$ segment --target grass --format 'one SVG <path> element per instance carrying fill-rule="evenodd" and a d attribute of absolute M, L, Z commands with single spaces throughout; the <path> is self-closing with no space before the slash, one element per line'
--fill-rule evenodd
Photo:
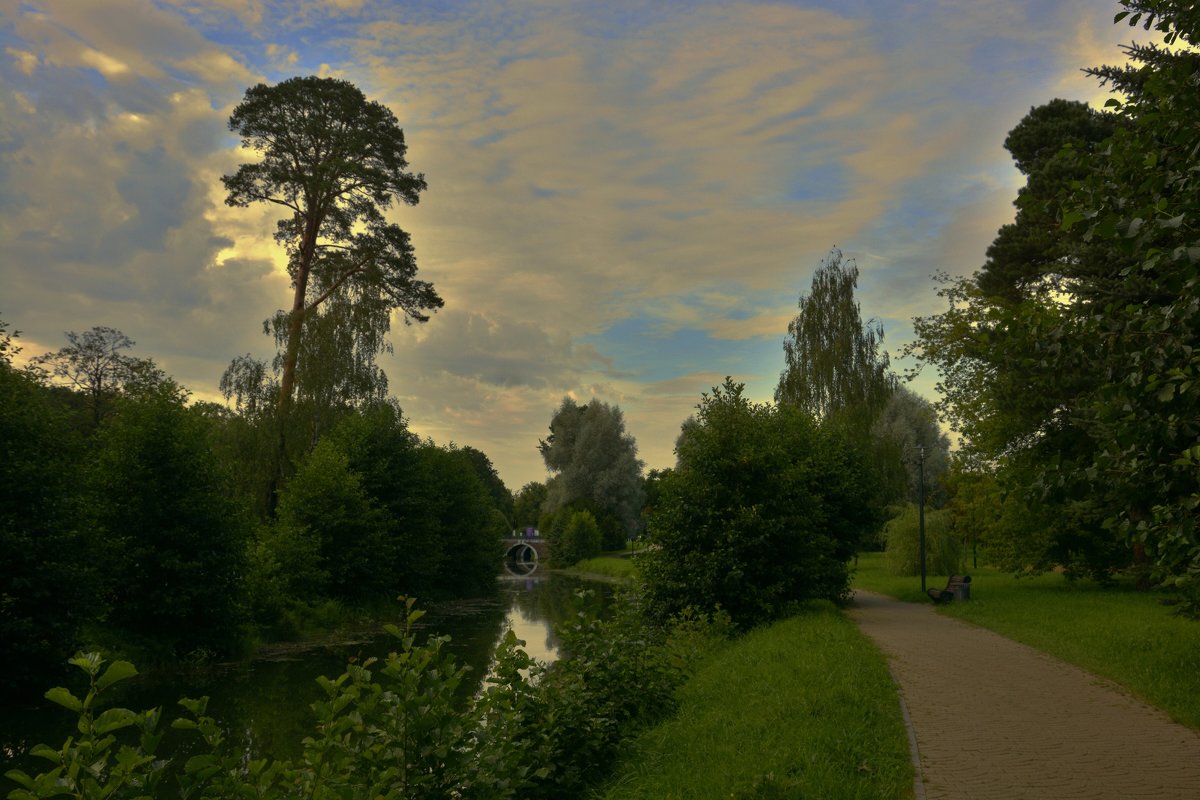
<path fill-rule="evenodd" d="M 679 714 L 636 737 L 616 770 L 618 777 L 594 797 L 610 800 L 637 798 L 705 800 L 709 798 L 868 798 L 876 800 L 912 797 L 913 777 L 907 739 L 897 695 L 882 657 L 846 617 L 829 604 L 816 604 L 800 615 L 750 633 L 710 655 L 680 692 Z"/>
<path fill-rule="evenodd" d="M 1090 581 L 1070 582 L 1058 574 L 1019 578 L 991 569 L 968 570 L 973 577 L 971 602 L 949 604 L 939 611 L 992 630 L 1123 685 L 1145 701 L 1166 711 L 1175 721 L 1200 730 L 1200 669 L 1196 666 L 1200 647 L 1200 622 L 1174 615 L 1162 602 L 1162 594 L 1138 592 L 1125 582 L 1107 588 Z M 854 586 L 903 599 L 927 603 L 919 588 L 919 578 L 887 575 L 881 553 L 862 555 Z M 928 586 L 945 586 L 946 575 L 928 578 Z"/>
<path fill-rule="evenodd" d="M 637 576 L 636 567 L 632 559 L 628 558 L 609 556 L 600 556 L 590 559 L 583 559 L 564 572 L 592 575 L 599 575 L 621 579 L 632 579 Z"/>

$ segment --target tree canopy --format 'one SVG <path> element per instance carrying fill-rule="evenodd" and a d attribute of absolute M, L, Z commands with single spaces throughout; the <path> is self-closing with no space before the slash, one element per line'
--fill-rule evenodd
<path fill-rule="evenodd" d="M 624 419 L 619 407 L 595 399 L 581 406 L 567 396 L 551 419 L 549 436 L 538 445 L 548 470 L 556 474 L 548 483 L 548 492 L 544 510 L 553 512 L 575 503 L 583 503 L 586 507 L 576 510 L 591 510 L 605 530 L 607 546 L 622 546 L 625 538 L 635 532 L 643 499 L 641 480 L 642 462 L 638 459 L 636 441 L 625 430 Z M 616 526 L 605 524 L 605 516 L 616 521 Z"/>
<path fill-rule="evenodd" d="M 379 400 L 386 385 L 373 357 L 385 348 L 392 313 L 400 310 L 406 323 L 427 321 L 427 313 L 444 304 L 430 283 L 417 279 L 416 257 L 408 233 L 384 217 L 394 200 L 413 206 L 426 186 L 424 175 L 408 172 L 405 137 L 394 114 L 382 104 L 368 100 L 353 84 L 334 78 L 296 77 L 272 86 L 252 86 L 230 116 L 229 127 L 261 160 L 242 164 L 234 174 L 222 177 L 229 206 L 265 202 L 280 206 L 286 214 L 278 221 L 275 239 L 286 248 L 292 291 L 291 309 L 280 312 L 266 324 L 281 349 L 275 365 L 279 375 L 277 407 L 281 418 L 286 418 L 297 390 L 324 403 L 349 399 Z"/>
<path fill-rule="evenodd" d="M 45 370 L 50 376 L 62 380 L 67 386 L 82 393 L 89 405 L 94 425 L 107 414 L 111 399 L 127 384 L 135 380 L 139 372 L 154 367 L 146 360 L 133 357 L 121 352 L 132 347 L 136 343 L 119 330 L 105 326 L 96 326 L 81 334 L 72 331 L 64 333 L 69 344 L 52 353 L 47 353 L 32 359 L 31 364 L 36 368 Z"/>
<path fill-rule="evenodd" d="M 1199 249 L 1195 243 L 1200 197 L 1194 171 L 1200 138 L 1195 122 L 1200 113 L 1195 84 L 1200 75 L 1200 54 L 1188 46 L 1200 40 L 1200 16 L 1193 4 L 1168 0 L 1122 0 L 1121 19 L 1162 34 L 1162 44 L 1129 45 L 1130 66 L 1094 68 L 1088 71 L 1115 92 L 1102 115 L 1059 100 L 1031 111 L 1005 143 L 1028 178 L 1015 225 L 1001 231 L 981 274 L 951 283 L 944 291 L 951 304 L 945 313 L 917 321 L 916 355 L 941 371 L 945 410 L 963 435 L 965 446 L 978 465 L 992 470 L 1032 508 L 1054 509 L 1055 530 L 1041 551 L 1083 561 L 1097 575 L 1144 557 L 1155 565 L 1156 578 L 1194 590 L 1200 580 L 1200 535 L 1195 522 L 1200 499 L 1200 385 L 1194 378 L 1200 367 Z M 1007 249 L 1014 239 L 1021 239 L 1025 250 Z"/>
<path fill-rule="evenodd" d="M 658 497 L 647 527 L 652 547 L 641 557 L 648 595 L 658 612 L 669 615 L 690 607 L 701 610 L 726 609 L 736 623 L 749 626 L 787 614 L 797 602 L 814 598 L 840 600 L 848 593 L 848 564 L 863 536 L 873 530 L 878 522 L 869 501 L 872 487 L 861 449 L 850 445 L 839 426 L 819 425 L 811 415 L 794 405 L 755 404 L 744 397 L 744 385 L 727 378 L 723 385 L 704 395 L 696 414 L 679 439 L 676 467 L 662 475 L 658 485 Z"/>
<path fill-rule="evenodd" d="M 864 412 L 870 419 L 885 404 L 894 384 L 886 352 L 880 352 L 883 335 L 882 325 L 874 319 L 863 325 L 859 305 L 854 296 L 859 272 L 853 260 L 845 261 L 841 251 L 834 247 L 815 272 L 810 293 L 799 297 L 799 312 L 790 323 L 783 346 L 786 364 L 775 392 L 775 401 L 794 405 L 820 418 L 841 412 Z"/>

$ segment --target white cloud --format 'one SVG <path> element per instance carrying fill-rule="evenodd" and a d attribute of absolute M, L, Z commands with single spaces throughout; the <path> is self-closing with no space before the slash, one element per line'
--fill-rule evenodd
<path fill-rule="evenodd" d="M 782 335 L 816 264 L 835 243 L 859 258 L 864 313 L 897 323 L 940 307 L 926 276 L 939 268 L 962 274 L 978 267 L 996 228 L 1012 214 L 1013 173 L 1000 142 L 1025 109 L 1081 84 L 1076 67 L 1107 61 L 1106 42 L 1121 41 L 1128 29 L 1105 30 L 1105 13 L 1088 0 L 978 4 L 939 2 L 856 4 L 860 14 L 748 1 L 647 8 L 518 2 L 416 5 L 235 0 L 43 0 L 6 9 L 0 136 L 7 158 L 0 166 L 0 237 L 14 244 L 0 274 L 27 316 L 13 322 L 50 349 L 61 331 L 106 324 L 121 328 L 199 394 L 211 393 L 231 355 L 271 350 L 259 322 L 288 301 L 283 255 L 272 239 L 274 209 L 225 207 L 219 178 L 247 156 L 230 149 L 224 121 L 247 85 L 299 69 L 346 77 L 394 109 L 407 132 L 413 169 L 427 173 L 430 187 L 418 206 L 393 212 L 413 236 L 423 277 L 433 282 L 448 304 L 428 325 L 395 330 L 396 355 L 382 360 L 417 431 L 483 448 L 513 485 L 542 475 L 535 444 L 564 393 L 620 403 L 650 465 L 667 467 L 680 421 L 723 374 L 669 364 L 634 377 L 623 357 L 654 363 L 656 341 L 617 343 L 606 334 L 620 320 L 642 320 L 650 331 L 705 331 L 715 366 Z M 776 368 L 756 354 L 741 365 L 758 396 L 768 396 Z"/>

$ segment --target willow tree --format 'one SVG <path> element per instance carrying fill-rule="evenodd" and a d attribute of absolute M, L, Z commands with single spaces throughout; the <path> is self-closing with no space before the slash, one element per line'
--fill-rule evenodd
<path fill-rule="evenodd" d="M 800 295 L 798 313 L 790 323 L 784 345 L 786 366 L 781 374 L 775 394 L 775 402 L 795 405 L 822 419 L 840 413 L 865 412 L 872 420 L 888 401 L 894 385 L 886 352 L 879 352 L 883 337 L 882 325 L 875 319 L 863 324 L 855 293 L 859 271 L 853 260 L 844 261 L 841 251 L 834 248 L 814 273 L 810 295 Z"/>
<path fill-rule="evenodd" d="M 543 509 L 551 513 L 569 507 L 576 511 L 587 510 L 593 512 L 604 530 L 606 549 L 623 547 L 626 538 L 636 532 L 644 496 L 642 488 L 642 461 L 637 458 L 637 446 L 634 437 L 626 432 L 623 415 L 619 407 L 596 400 L 581 406 L 566 396 L 550 422 L 551 435 L 538 444 L 548 471 L 555 473 L 548 483 Z"/>
<path fill-rule="evenodd" d="M 277 407 L 280 424 L 280 451 L 298 380 L 307 367 L 303 354 L 322 351 L 305 337 L 331 337 L 330 327 L 343 337 L 340 360 L 323 353 L 319 361 L 352 365 L 343 388 L 360 387 L 363 376 L 378 378 L 381 374 L 373 367 L 374 356 L 385 349 L 392 312 L 400 311 L 406 324 L 428 320 L 426 312 L 444 304 L 430 283 L 416 279 L 417 265 L 408 233 L 383 215 L 395 200 L 414 206 L 426 185 L 423 175 L 409 172 L 404 134 L 392 112 L 343 79 L 298 76 L 273 86 L 260 84 L 250 88 L 229 119 L 229 129 L 240 136 L 243 147 L 260 155 L 260 161 L 242 164 L 234 174 L 223 176 L 228 205 L 243 207 L 259 201 L 279 205 L 285 214 L 277 223 L 275 239 L 286 248 L 292 293 L 291 310 L 281 310 L 265 327 L 274 334 L 281 351 L 276 364 L 279 376 Z M 323 388 L 339 383 L 324 377 Z M 377 385 L 366 394 L 377 395 Z"/>

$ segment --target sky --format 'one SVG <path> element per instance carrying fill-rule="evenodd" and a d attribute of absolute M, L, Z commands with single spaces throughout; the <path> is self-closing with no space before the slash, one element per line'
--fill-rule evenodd
<path fill-rule="evenodd" d="M 770 400 L 783 365 L 782 339 L 816 268 L 835 246 L 858 265 L 861 316 L 881 320 L 892 356 L 912 337 L 912 319 L 943 310 L 932 275 L 974 273 L 999 227 L 1010 220 L 1020 178 L 1001 143 L 1029 108 L 1059 97 L 1102 104 L 1104 93 L 1081 68 L 1124 61 L 1120 48 L 1136 33 L 1111 21 L 1119 6 L 1110 0 L 811 0 L 768 2 L 473 0 L 0 0 L 0 318 L 20 331 L 25 358 L 64 346 L 66 332 L 110 325 L 137 341 L 130 354 L 150 358 L 200 399 L 219 401 L 218 378 L 236 355 L 273 356 L 261 322 L 291 302 L 284 255 L 271 236 L 278 213 L 266 206 L 226 207 L 220 178 L 246 159 L 226 121 L 248 87 L 308 74 L 344 78 L 393 110 L 406 134 L 410 167 L 429 182 L 418 205 L 396 207 L 389 217 L 411 233 L 421 278 L 433 283 L 446 305 L 424 325 L 392 324 L 393 353 L 379 358 L 413 431 L 436 441 L 476 447 L 488 455 L 511 490 L 547 476 L 536 446 L 564 396 L 619 405 L 647 469 L 672 466 L 678 430 L 705 393 L 731 375 L 756 400 Z M 936 376 L 924 373 L 912 387 L 934 400 Z"/>

